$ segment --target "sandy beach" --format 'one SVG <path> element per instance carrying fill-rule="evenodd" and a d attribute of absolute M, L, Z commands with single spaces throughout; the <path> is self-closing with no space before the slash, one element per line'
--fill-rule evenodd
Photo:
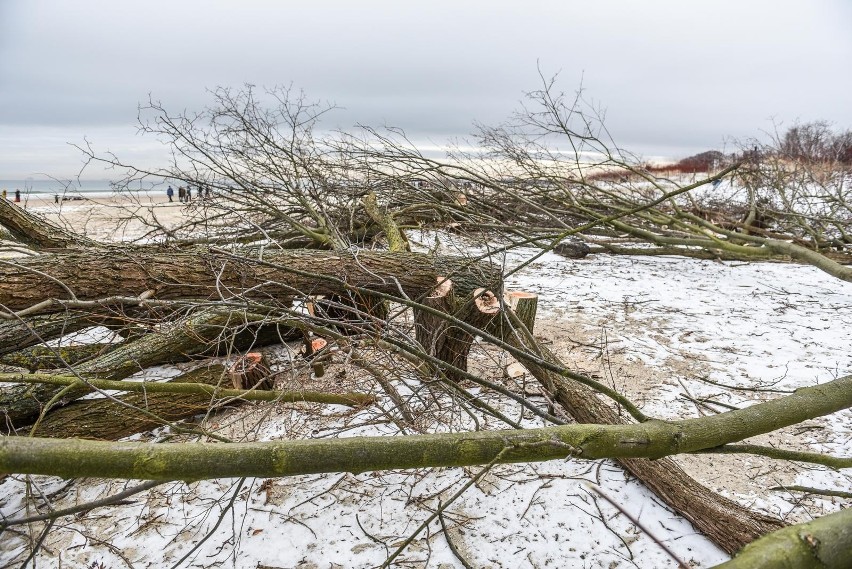
<path fill-rule="evenodd" d="M 142 237 L 152 225 L 159 224 L 170 229 L 179 226 L 182 222 L 199 216 L 205 205 L 210 203 L 210 198 L 199 198 L 183 203 L 179 202 L 176 195 L 171 203 L 165 194 L 146 194 L 117 194 L 110 196 L 90 196 L 83 193 L 83 199 L 69 199 L 57 201 L 51 196 L 42 194 L 25 195 L 17 205 L 74 231 L 88 236 L 94 239 L 108 242 L 131 241 Z"/>

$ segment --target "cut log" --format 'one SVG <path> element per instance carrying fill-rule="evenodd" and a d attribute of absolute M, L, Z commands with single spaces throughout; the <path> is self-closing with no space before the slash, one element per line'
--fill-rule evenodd
<path fill-rule="evenodd" d="M 274 386 L 274 381 L 271 373 L 269 369 L 263 362 L 262 354 L 258 352 L 250 352 L 239 358 L 228 367 L 228 374 L 233 388 L 244 390 L 252 389 L 271 390 Z"/>
<path fill-rule="evenodd" d="M 266 251 L 262 261 L 215 250 L 154 248 L 134 249 L 111 248 L 92 251 L 75 251 L 16 259 L 0 266 L 0 304 L 8 310 L 21 310 L 50 299 L 73 300 L 96 300 L 120 296 L 134 298 L 150 290 L 156 299 L 220 299 L 241 296 L 287 306 L 294 295 L 342 294 L 346 288 L 352 286 L 396 296 L 420 297 L 430 294 L 438 276 L 445 275 L 453 279 L 456 293 L 463 296 L 484 285 L 500 293 L 501 275 L 499 268 L 487 262 L 473 262 L 465 258 L 431 256 L 423 254 L 368 251 Z M 59 310 L 62 306 L 55 304 L 43 310 Z"/>

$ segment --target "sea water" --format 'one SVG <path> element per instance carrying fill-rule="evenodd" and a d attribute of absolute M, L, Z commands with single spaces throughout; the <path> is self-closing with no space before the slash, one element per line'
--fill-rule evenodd
<path fill-rule="evenodd" d="M 113 182 L 109 180 L 68 180 L 36 179 L 30 178 L 23 180 L 8 180 L 0 179 L 0 191 L 7 190 L 7 199 L 13 199 L 16 190 L 20 190 L 22 199 L 28 196 L 33 197 L 51 197 L 56 195 L 67 197 L 78 195 L 91 198 L 104 198 L 113 196 L 117 194 L 130 192 L 143 195 L 164 195 L 167 187 L 171 183 L 176 189 L 179 185 L 176 181 L 146 182 L 142 187 L 138 184 L 125 188 L 116 188 Z"/>

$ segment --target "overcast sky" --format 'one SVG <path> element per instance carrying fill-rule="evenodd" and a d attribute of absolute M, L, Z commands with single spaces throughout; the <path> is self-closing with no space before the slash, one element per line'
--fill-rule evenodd
<path fill-rule="evenodd" d="M 524 92 L 540 87 L 537 64 L 547 76 L 559 72 L 559 88 L 571 92 L 582 84 L 587 96 L 606 109 L 607 125 L 620 146 L 647 156 L 682 156 L 710 148 L 723 148 L 726 139 L 758 136 L 777 122 L 828 120 L 845 129 L 852 126 L 852 4 L 849 0 L 778 1 L 719 0 L 705 1 L 428 1 L 190 1 L 0 0 L 0 179 L 17 179 L 41 173 L 68 177 L 79 171 L 81 156 L 66 143 L 89 139 L 97 148 L 110 149 L 129 161 L 156 162 L 162 149 L 153 139 L 136 135 L 137 106 L 151 94 L 174 111 L 199 109 L 211 100 L 206 89 L 223 86 L 292 84 L 314 99 L 330 101 L 341 107 L 323 124 L 328 128 L 350 128 L 357 123 L 403 127 L 413 139 L 434 145 L 472 132 L 474 121 L 496 125 L 518 107 Z"/>

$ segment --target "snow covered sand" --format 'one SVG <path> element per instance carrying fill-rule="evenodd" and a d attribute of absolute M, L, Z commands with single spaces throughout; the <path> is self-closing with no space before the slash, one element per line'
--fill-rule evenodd
<path fill-rule="evenodd" d="M 676 258 L 595 256 L 576 262 L 548 253 L 509 280 L 509 287 L 541 294 L 536 335 L 548 341 L 564 362 L 608 381 L 642 404 L 646 413 L 663 418 L 695 417 L 710 410 L 689 400 L 709 399 L 739 407 L 779 395 L 771 392 L 735 390 L 720 385 L 783 390 L 823 382 L 852 371 L 852 287 L 807 266 L 724 263 Z M 379 565 L 481 468 L 428 471 L 322 475 L 270 480 L 229 480 L 167 484 L 128 499 L 126 504 L 57 520 L 37 557 L 40 566 L 151 567 L 370 567 Z M 709 567 L 728 557 L 612 463 L 571 460 L 539 464 L 495 466 L 445 510 L 446 534 L 436 518 L 394 562 L 405 567 L 462 567 L 450 544 L 474 567 L 676 567 L 660 547 L 590 488 L 596 485 L 693 567 Z M 742 455 L 678 457 L 690 474 L 729 497 L 794 522 L 837 510 L 849 502 L 767 489 L 791 484 L 849 490 L 851 476 L 821 468 Z M 247 406 L 220 414 L 208 426 L 235 440 L 251 435 L 259 440 L 398 433 L 380 407 L 391 408 L 389 400 L 361 411 L 313 406 Z M 45 512 L 41 496 L 47 497 L 56 510 L 112 494 L 131 484 L 81 480 L 70 483 L 46 477 L 13 477 L 0 485 L 2 515 L 14 518 Z M 762 437 L 757 442 L 849 455 L 852 414 L 849 410 Z M 423 396 L 414 381 L 394 380 L 402 394 L 412 394 L 420 429 L 471 428 L 473 422 L 444 395 Z M 0 565 L 23 562 L 44 526 L 32 523 L 2 534 Z M 533 380 L 504 377 L 512 360 L 490 349 L 473 352 L 470 366 L 519 389 L 532 389 Z M 490 395 L 488 400 L 531 427 L 542 423 Z M 344 373 L 342 363 L 328 372 L 367 389 L 370 376 Z M 532 249 L 509 254 L 507 268 L 532 255 Z M 441 236 L 445 249 L 469 246 Z M 501 427 L 494 419 L 478 418 L 483 426 Z M 413 236 L 430 243 L 434 235 Z"/>

